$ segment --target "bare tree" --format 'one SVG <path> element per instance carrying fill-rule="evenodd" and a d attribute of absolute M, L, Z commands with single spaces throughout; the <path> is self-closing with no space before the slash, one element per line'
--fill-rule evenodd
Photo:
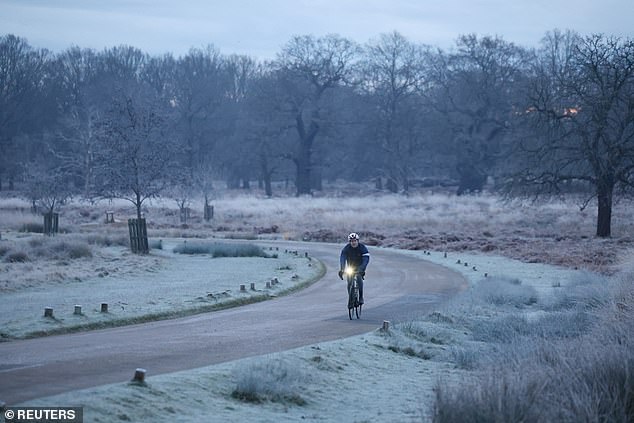
<path fill-rule="evenodd" d="M 186 55 L 178 60 L 173 78 L 174 95 L 171 100 L 173 108 L 178 117 L 177 128 L 183 134 L 185 163 L 185 167 L 192 177 L 194 170 L 199 166 L 210 162 L 212 152 L 219 137 L 222 124 L 219 113 L 226 99 L 226 95 L 229 90 L 228 80 L 224 67 L 224 60 L 218 51 L 211 45 L 204 49 L 193 49 Z"/>
<path fill-rule="evenodd" d="M 581 180 L 592 187 L 593 193 L 585 200 L 584 206 L 593 198 L 597 198 L 597 221 L 596 236 L 611 237 L 612 208 L 615 194 L 624 192 L 634 187 L 634 40 L 614 38 L 599 34 L 583 38 L 570 33 L 553 32 L 545 38 L 536 74 L 537 78 L 532 91 L 532 103 L 524 115 L 539 132 L 537 137 L 526 139 L 520 146 L 521 171 L 513 176 L 514 187 L 537 186 L 539 194 L 559 192 L 564 185 Z"/>
<path fill-rule="evenodd" d="M 352 79 L 352 66 L 359 53 L 359 47 L 350 41 L 335 35 L 329 35 L 321 38 L 310 36 L 295 36 L 284 46 L 275 63 L 285 96 L 285 112 L 290 115 L 297 134 L 296 150 L 288 154 L 296 166 L 296 181 L 297 195 L 311 194 L 311 175 L 313 167 L 312 155 L 317 137 L 325 123 L 323 120 L 328 103 L 326 93 Z"/>
<path fill-rule="evenodd" d="M 258 180 L 263 187 L 267 196 L 273 196 L 272 179 L 275 174 L 288 167 L 283 165 L 295 143 L 295 139 L 292 135 L 293 125 L 289 120 L 285 119 L 288 115 L 284 114 L 284 97 L 283 88 L 279 82 L 276 72 L 265 66 L 257 66 L 249 77 L 248 89 L 243 91 L 244 95 L 239 105 L 232 149 L 225 148 L 224 159 L 229 158 L 228 164 L 241 169 L 237 171 L 247 175 L 255 169 Z M 239 143 L 242 147 L 235 147 Z"/>
<path fill-rule="evenodd" d="M 41 89 L 46 79 L 47 51 L 33 49 L 26 40 L 12 35 L 0 36 L 0 190 L 4 178 L 8 179 L 11 187 L 20 170 L 20 162 L 29 158 L 23 157 L 24 148 L 20 148 L 16 143 L 19 136 L 26 133 L 34 132 L 46 120 L 46 116 L 38 115 L 43 101 Z"/>
<path fill-rule="evenodd" d="M 379 39 L 367 45 L 363 62 L 363 87 L 373 103 L 376 111 L 372 116 L 370 124 L 378 141 L 382 159 L 382 176 L 386 177 L 389 190 L 396 192 L 399 186 L 406 191 L 416 159 L 420 152 L 424 133 L 418 124 L 422 121 L 416 115 L 422 113 L 419 92 L 425 84 L 427 75 L 426 62 L 428 48 L 410 42 L 398 32 L 381 35 Z"/>
<path fill-rule="evenodd" d="M 521 92 L 525 74 L 529 66 L 531 56 L 527 51 L 498 37 L 478 37 L 474 35 L 467 35 L 459 38 L 457 42 L 457 50 L 448 55 L 442 52 L 438 55 L 434 83 L 437 92 L 431 103 L 447 119 L 449 127 L 454 131 L 452 139 L 457 171 L 460 181 L 458 193 L 481 190 L 486 180 L 498 162 L 509 128 L 510 119 L 517 110 L 523 108 Z"/>
<path fill-rule="evenodd" d="M 72 196 L 73 187 L 67 182 L 69 181 L 67 170 L 62 166 L 58 166 L 54 160 L 41 158 L 31 162 L 26 166 L 25 177 L 25 191 L 30 201 L 44 210 L 46 214 L 51 214 L 57 211 L 58 207 Z"/>
<path fill-rule="evenodd" d="M 65 162 L 66 166 L 72 168 L 70 174 L 82 181 L 83 195 L 88 196 L 93 173 L 96 138 L 96 127 L 101 111 L 99 97 L 96 93 L 96 69 L 98 57 L 92 50 L 82 50 L 77 47 L 73 47 L 63 52 L 55 58 L 55 74 L 56 83 L 59 87 L 57 98 L 58 107 L 61 112 L 61 117 L 56 129 L 56 145 L 54 149 L 57 155 Z"/>
<path fill-rule="evenodd" d="M 100 147 L 96 159 L 97 165 L 95 169 L 95 191 L 101 196 L 108 198 L 118 198 L 127 200 L 135 205 L 137 218 L 142 218 L 142 205 L 148 199 L 158 197 L 167 186 L 175 181 L 177 177 L 174 173 L 176 169 L 175 159 L 176 143 L 170 137 L 169 122 L 160 102 L 144 91 L 135 91 L 127 89 L 125 94 L 121 94 L 113 100 L 112 109 L 103 117 L 99 138 Z"/>

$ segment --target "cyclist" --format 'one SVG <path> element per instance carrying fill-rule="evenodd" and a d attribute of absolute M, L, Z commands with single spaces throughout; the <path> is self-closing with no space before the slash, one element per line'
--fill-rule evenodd
<path fill-rule="evenodd" d="M 364 304 L 363 293 L 363 281 L 366 269 L 370 259 L 370 255 L 366 246 L 360 242 L 358 234 L 353 232 L 348 235 L 348 242 L 341 251 L 340 258 L 340 268 L 338 275 L 343 281 L 343 276 L 346 265 L 353 267 L 359 274 L 358 282 L 359 290 L 359 300 L 360 304 Z"/>

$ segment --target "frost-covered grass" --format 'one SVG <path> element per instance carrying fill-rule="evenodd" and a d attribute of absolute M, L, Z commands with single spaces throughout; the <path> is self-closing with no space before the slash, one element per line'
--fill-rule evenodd
<path fill-rule="evenodd" d="M 184 242 L 179 244 L 172 250 L 176 253 L 181 254 L 187 254 L 191 255 L 196 254 L 208 254 L 215 258 L 220 257 L 272 257 L 266 253 L 262 247 L 254 244 L 231 244 L 216 242 Z"/>
<path fill-rule="evenodd" d="M 634 203 L 626 198 L 613 205 L 612 238 L 598 239 L 594 237 L 596 221 L 596 205 L 591 203 L 581 210 L 579 198 L 549 199 L 536 202 L 515 200 L 507 201 L 488 193 L 472 196 L 457 196 L 448 192 L 428 190 L 413 192 L 409 196 L 376 192 L 361 184 L 350 189 L 331 187 L 313 197 L 295 197 L 278 191 L 273 198 L 264 198 L 259 191 L 236 191 L 218 190 L 211 203 L 214 207 L 214 219 L 208 222 L 202 219 L 203 201 L 199 197 L 191 200 L 191 217 L 186 224 L 181 223 L 179 209 L 172 199 L 160 199 L 147 202 L 143 210 L 148 222 L 149 235 L 154 238 L 208 238 L 212 236 L 245 239 L 271 238 L 339 242 L 352 230 L 359 232 L 367 243 L 378 246 L 437 251 L 478 251 L 517 259 L 528 262 L 542 262 L 609 273 L 621 250 L 634 246 Z M 60 208 L 60 226 L 64 232 L 101 233 L 105 230 L 125 236 L 127 232 L 126 220 L 136 214 L 129 203 L 119 200 L 90 203 L 77 198 Z M 0 198 L 0 232 L 21 230 L 42 225 L 42 216 L 31 214 L 29 202 Z M 115 224 L 105 225 L 105 211 L 114 211 Z"/>
<path fill-rule="evenodd" d="M 489 421 L 564 422 L 594 421 L 601 422 L 625 422 L 634 420 L 634 382 L 631 377 L 634 367 L 634 346 L 631 341 L 634 328 L 632 273 L 624 273 L 608 281 L 598 278 L 592 281 L 586 277 L 583 283 L 569 288 L 576 292 L 575 299 L 564 311 L 549 311 L 542 309 L 542 314 L 532 318 L 511 313 L 488 319 L 470 319 L 471 339 L 465 343 L 472 353 L 466 368 L 470 369 L 460 383 L 440 379 L 435 386 L 434 422 L 444 423 Z M 479 346 L 483 341 L 488 346 L 484 349 Z M 586 289 L 578 290 L 580 285 Z"/>
<path fill-rule="evenodd" d="M 236 387 L 231 393 L 232 397 L 245 402 L 259 403 L 267 401 L 280 402 L 288 402 L 298 405 L 305 405 L 306 401 L 301 394 L 307 384 L 311 384 L 310 373 L 306 372 L 302 367 L 280 359 L 266 358 L 241 367 L 237 367 L 234 371 L 234 377 L 236 381 Z"/>
<path fill-rule="evenodd" d="M 579 210 L 574 201 L 520 202 L 506 203 L 493 196 L 461 197 L 440 193 L 419 193 L 408 197 L 380 194 L 366 196 L 340 192 L 328 198 L 256 198 L 238 194 L 219 196 L 213 202 L 216 213 L 213 222 L 205 223 L 195 211 L 187 226 L 180 225 L 174 204 L 156 202 L 147 211 L 151 235 L 194 238 L 215 235 L 243 238 L 278 238 L 341 241 L 351 229 L 362 233 L 363 239 L 377 246 L 412 249 L 404 252 L 463 273 L 470 280 L 471 288 L 430 314 L 413 317 L 411 321 L 341 341 L 322 343 L 266 356 L 250 358 L 194 370 L 148 377 L 146 386 L 114 384 L 31 401 L 30 405 L 83 405 L 88 421 L 159 421 L 171 418 L 186 421 L 411 421 L 458 422 L 481 421 L 632 421 L 633 327 L 634 298 L 631 245 L 634 226 L 631 203 L 624 201 L 614 207 L 613 239 L 594 239 L 594 209 Z M 139 277 L 138 270 L 170 276 L 156 252 L 147 257 L 131 256 L 102 268 L 103 277 Z M 82 212 L 69 206 L 69 225 L 73 233 L 99 234 L 104 229 L 125 231 L 125 225 L 104 226 L 98 211 Z M 66 260 L 71 268 L 106 257 L 110 247 L 93 250 L 94 257 Z M 69 278 L 52 275 L 49 283 L 38 277 L 22 281 L 21 287 L 51 286 Z M 31 274 L 49 275 L 36 262 L 2 263 L 7 269 L 33 267 Z M 107 204 L 121 223 L 129 212 L 126 205 Z M 175 255 L 181 259 L 210 261 L 202 256 Z M 169 243 L 160 254 L 171 254 Z"/>
<path fill-rule="evenodd" d="M 163 250 L 152 250 L 148 256 L 131 255 L 125 247 L 112 246 L 100 249 L 98 258 L 89 256 L 72 260 L 60 249 L 62 256 L 39 261 L 40 273 L 32 271 L 36 280 L 18 284 L 0 274 L 0 296 L 3 304 L 0 308 L 0 337 L 6 339 L 26 337 L 120 325 L 181 316 L 267 299 L 316 280 L 323 273 L 323 266 L 319 263 L 289 252 L 270 251 L 268 257 L 248 256 L 232 257 L 227 249 L 223 250 L 226 254 L 219 258 L 209 256 L 178 254 L 171 252 L 187 240 L 162 240 Z M 57 275 L 55 281 L 47 280 L 48 272 L 63 271 L 66 261 L 71 266 L 86 266 L 86 275 L 81 278 L 67 278 Z M 31 238 L 35 244 L 50 242 L 57 246 L 64 245 L 65 236 Z M 26 266 L 38 266 L 37 259 L 34 263 L 6 263 L 15 272 Z M 43 317 L 44 307 L 53 307 L 54 318 Z M 108 313 L 101 313 L 101 303 L 108 303 Z M 75 305 L 82 306 L 82 314 L 74 314 Z M 272 278 L 276 278 L 279 283 L 266 287 Z M 264 249 L 252 245 L 264 253 Z"/>
<path fill-rule="evenodd" d="M 109 385 L 32 401 L 31 405 L 75 404 L 84 406 L 87 418 L 96 422 L 106 422 L 114 416 L 131 421 L 153 421 L 163 418 L 167 406 L 179 421 L 193 422 L 212 418 L 221 421 L 401 421 L 428 421 L 445 422 L 476 421 L 519 421 L 522 414 L 527 422 L 558 421 L 575 421 L 572 416 L 582 416 L 581 421 L 602 421 L 588 417 L 591 412 L 606 410 L 605 391 L 617 394 L 608 421 L 629 421 L 623 407 L 631 397 L 630 380 L 624 377 L 632 360 L 631 340 L 623 338 L 631 330 L 632 314 L 617 314 L 622 309 L 631 310 L 634 294 L 627 272 L 608 277 L 552 266 L 478 254 L 454 253 L 445 258 L 443 252 L 406 252 L 460 272 L 471 281 L 471 288 L 433 312 L 393 326 L 386 332 L 381 330 L 335 342 L 327 342 L 260 357 L 255 357 L 184 372 L 148 377 L 145 388 L 129 384 Z M 491 294 L 493 285 L 501 289 L 503 301 Z M 593 403 L 589 398 L 599 398 L 605 398 Z"/>

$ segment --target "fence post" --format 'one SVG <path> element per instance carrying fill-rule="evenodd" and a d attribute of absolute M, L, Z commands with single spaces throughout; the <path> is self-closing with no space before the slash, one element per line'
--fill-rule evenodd
<path fill-rule="evenodd" d="M 149 245 L 147 235 L 146 219 L 142 218 L 140 219 L 128 219 L 129 230 L 131 251 L 136 254 L 145 254 L 149 253 Z"/>

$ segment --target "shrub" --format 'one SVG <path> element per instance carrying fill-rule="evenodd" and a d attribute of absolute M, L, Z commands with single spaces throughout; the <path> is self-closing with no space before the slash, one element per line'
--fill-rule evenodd
<path fill-rule="evenodd" d="M 438 382 L 435 388 L 435 399 L 433 419 L 433 423 L 522 422 L 529 422 L 556 421 L 542 418 L 542 410 L 537 400 L 542 392 L 543 387 L 542 376 L 535 373 L 515 372 L 501 370 L 482 375 L 478 378 L 463 381 L 455 387 L 449 387 L 446 383 Z"/>
<path fill-rule="evenodd" d="M 562 313 L 550 313 L 538 318 L 530 319 L 523 315 L 513 314 L 506 315 L 496 318 L 484 318 L 474 319 L 466 325 L 471 328 L 474 340 L 478 341 L 508 344 L 521 341 L 521 338 L 528 338 L 525 342 L 534 342 L 539 339 L 560 339 L 577 338 L 589 332 L 594 323 L 592 316 L 582 310 Z"/>
<path fill-rule="evenodd" d="M 31 248 L 31 253 L 38 257 L 46 259 L 76 259 L 86 257 L 92 257 L 92 250 L 86 241 L 77 237 L 43 237 L 29 240 L 29 245 Z"/>
<path fill-rule="evenodd" d="M 175 247 L 173 251 L 176 253 L 185 254 L 210 254 L 213 258 L 222 257 L 268 257 L 267 255 L 261 247 L 251 244 L 237 244 L 215 243 L 201 243 L 192 242 L 188 243 L 184 243 Z"/>
<path fill-rule="evenodd" d="M 515 314 L 494 318 L 478 318 L 474 319 L 468 323 L 468 327 L 471 329 L 473 338 L 476 341 L 484 342 L 505 343 L 507 344 L 517 340 L 518 337 L 527 336 L 531 333 L 529 329 L 529 323 L 527 317 Z"/>
<path fill-rule="evenodd" d="M 7 255 L 5 259 L 6 262 L 14 263 L 31 261 L 27 253 L 23 251 L 15 251 L 17 252 L 12 252 Z"/>
<path fill-rule="evenodd" d="M 27 222 L 29 223 L 25 223 L 21 229 L 21 232 L 42 233 L 44 232 L 44 227 L 43 223 Z"/>
<path fill-rule="evenodd" d="M 122 246 L 126 247 L 129 246 L 129 240 L 128 236 L 123 234 L 117 235 L 87 234 L 89 235 L 84 235 L 84 239 L 90 244 L 109 247 L 110 246 Z"/>
<path fill-rule="evenodd" d="M 488 366 L 478 365 L 478 372 L 469 373 L 454 385 L 447 380 L 437 383 L 433 422 L 440 423 L 491 421 L 555 422 L 570 423 L 583 421 L 606 422 L 634 422 L 634 347 L 631 335 L 634 331 L 634 289 L 631 283 L 612 285 L 597 277 L 592 277 L 572 286 L 569 304 L 562 312 L 544 313 L 541 318 L 529 319 L 514 315 L 491 320 L 481 319 L 470 324 L 475 336 L 505 343 L 492 346 L 486 355 L 481 355 L 481 363 L 488 359 Z M 464 359 L 464 351 L 456 351 L 455 358 L 460 364 Z"/>
<path fill-rule="evenodd" d="M 571 309 L 594 310 L 608 303 L 611 296 L 609 280 L 605 277 L 597 274 L 590 273 L 586 273 L 580 275 L 566 286 L 566 289 L 558 291 L 556 295 L 551 299 L 546 308 L 551 311 Z"/>
<path fill-rule="evenodd" d="M 75 259 L 87 257 L 92 257 L 93 253 L 90 247 L 87 243 L 81 242 L 75 242 L 73 243 L 62 243 L 60 246 L 65 253 L 67 254 L 68 258 Z"/>
<path fill-rule="evenodd" d="M 450 350 L 453 360 L 460 369 L 468 370 L 472 370 L 478 367 L 482 353 L 482 352 L 473 348 L 466 348 L 454 346 Z"/>
<path fill-rule="evenodd" d="M 6 255 L 11 249 L 9 245 L 0 245 L 0 257 L 2 257 Z"/>
<path fill-rule="evenodd" d="M 482 279 L 473 289 L 473 297 L 481 300 L 489 304 L 500 306 L 507 305 L 517 307 L 522 307 L 536 303 L 538 297 L 537 292 L 534 287 L 522 285 L 520 280 L 500 277 Z"/>
<path fill-rule="evenodd" d="M 276 401 L 286 401 L 299 405 L 303 405 L 307 402 L 300 395 L 301 388 L 310 382 L 309 377 L 300 367 L 281 360 L 265 359 L 237 369 L 233 372 L 238 384 L 230 396 L 239 400 L 259 403 L 267 400 Z"/>

